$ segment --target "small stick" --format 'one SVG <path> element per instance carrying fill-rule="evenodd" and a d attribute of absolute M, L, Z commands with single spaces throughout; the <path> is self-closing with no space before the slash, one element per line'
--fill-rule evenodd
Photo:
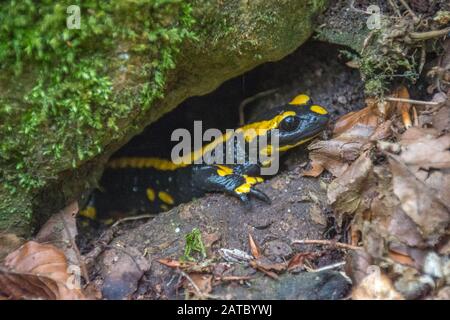
<path fill-rule="evenodd" d="M 157 214 L 143 214 L 141 215 L 127 217 L 117 220 L 111 227 L 111 228 L 115 228 L 116 227 L 120 224 L 127 221 L 132 221 L 142 219 L 146 219 L 153 218 L 157 216 Z"/>
<path fill-rule="evenodd" d="M 397 4 L 394 3 L 393 0 L 389 0 L 389 3 L 399 18 L 400 16 L 401 18 L 401 14 L 399 9 L 397 5 Z"/>
<path fill-rule="evenodd" d="M 347 263 L 344 261 L 340 261 L 342 262 L 339 262 L 329 265 L 319 268 L 315 269 L 310 268 L 306 268 L 309 269 L 306 271 L 311 272 L 319 272 L 332 269 L 338 268 L 345 265 Z"/>
<path fill-rule="evenodd" d="M 215 277 L 215 280 L 218 281 L 236 281 L 251 280 L 255 278 L 254 276 L 218 276 L 220 277 Z"/>
<path fill-rule="evenodd" d="M 178 268 L 177 271 L 183 276 L 187 279 L 197 293 L 198 297 L 203 298 L 219 299 L 219 297 L 217 296 L 206 293 L 201 292 L 200 288 L 199 288 L 188 274 L 182 270 Z"/>
<path fill-rule="evenodd" d="M 83 260 L 81 256 L 80 252 L 72 234 L 71 233 L 64 218 L 60 215 L 60 219 L 63 225 L 65 233 L 69 240 L 72 248 L 75 254 L 79 264 L 79 266 L 84 277 L 87 285 L 90 283 L 89 276 L 86 265 Z"/>
<path fill-rule="evenodd" d="M 402 98 L 390 97 L 386 97 L 384 100 L 391 102 L 403 102 L 410 103 L 416 105 L 437 105 L 441 104 L 439 102 L 429 101 L 423 101 L 410 99 Z"/>
<path fill-rule="evenodd" d="M 443 29 L 439 30 L 435 30 L 426 32 L 410 32 L 409 35 L 411 39 L 418 41 L 430 39 L 438 37 L 443 36 L 450 32 L 450 27 L 448 28 Z"/>
<path fill-rule="evenodd" d="M 408 11 L 413 17 L 416 20 L 418 20 L 418 18 L 414 12 L 405 1 L 406 0 L 400 0 L 401 3 Z"/>
<path fill-rule="evenodd" d="M 419 122 L 417 110 L 415 106 L 412 107 L 413 112 L 414 122 L 414 126 L 419 126 Z"/>
<path fill-rule="evenodd" d="M 422 45 L 421 48 L 421 56 L 420 63 L 418 71 L 419 76 L 422 73 L 424 65 L 425 65 L 426 61 L 426 50 L 425 45 Z"/>
<path fill-rule="evenodd" d="M 355 246 L 350 244 L 332 241 L 330 240 L 312 240 L 306 239 L 304 240 L 295 240 L 291 243 L 294 244 L 311 244 L 326 245 L 333 246 L 344 249 L 358 250 L 362 250 L 364 248 L 361 246 Z"/>

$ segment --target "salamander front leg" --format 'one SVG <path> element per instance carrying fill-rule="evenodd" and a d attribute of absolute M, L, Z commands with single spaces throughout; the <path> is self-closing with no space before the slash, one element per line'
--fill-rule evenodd
<path fill-rule="evenodd" d="M 193 180 L 194 187 L 198 188 L 205 192 L 224 192 L 233 196 L 241 200 L 247 208 L 251 207 L 251 203 L 249 197 L 251 196 L 270 204 L 271 202 L 269 197 L 264 193 L 256 188 L 255 187 L 256 184 L 263 182 L 263 179 L 259 177 L 251 177 L 244 175 L 234 174 L 232 168 L 221 165 L 200 165 L 193 168 Z"/>

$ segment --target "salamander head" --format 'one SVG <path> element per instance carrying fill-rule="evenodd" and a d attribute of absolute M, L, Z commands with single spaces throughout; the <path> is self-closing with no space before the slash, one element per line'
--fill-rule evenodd
<path fill-rule="evenodd" d="M 279 147 L 279 151 L 285 151 L 304 143 L 312 139 L 325 129 L 329 120 L 329 113 L 324 107 L 314 104 L 308 96 L 302 94 L 297 96 L 288 104 L 271 109 L 270 111 L 259 117 L 253 125 L 271 122 L 269 126 L 273 129 L 278 129 Z"/>

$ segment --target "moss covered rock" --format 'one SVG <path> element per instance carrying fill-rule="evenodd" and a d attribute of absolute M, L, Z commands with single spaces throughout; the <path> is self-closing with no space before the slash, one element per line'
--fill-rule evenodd
<path fill-rule="evenodd" d="M 243 0 L 194 0 L 74 1 L 42 1 L 38 4 L 31 0 L 17 1 L 10 0 L 0 7 L 0 166 L 0 230 L 6 229 L 22 234 L 29 234 L 36 221 L 42 220 L 95 185 L 108 156 L 146 126 L 174 108 L 187 97 L 204 94 L 213 90 L 224 81 L 264 62 L 277 60 L 290 53 L 307 39 L 313 31 L 315 18 L 326 6 L 327 0 L 285 0 L 281 1 Z M 68 29 L 66 22 L 74 12 L 66 9 L 71 5 L 77 5 L 81 8 L 80 29 Z"/>

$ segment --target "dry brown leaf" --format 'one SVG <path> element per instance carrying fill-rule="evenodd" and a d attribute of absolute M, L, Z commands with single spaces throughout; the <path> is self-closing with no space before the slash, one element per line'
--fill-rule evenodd
<path fill-rule="evenodd" d="M 433 115 L 432 120 L 433 127 L 435 128 L 440 132 L 446 131 L 450 131 L 450 106 L 444 106 L 440 108 L 438 112 Z"/>
<path fill-rule="evenodd" d="M 321 209 L 318 205 L 314 204 L 309 208 L 309 214 L 312 221 L 318 224 L 323 225 L 327 225 L 327 220 Z"/>
<path fill-rule="evenodd" d="M 200 273 L 211 272 L 212 268 L 215 266 L 207 262 L 201 263 L 190 261 L 182 261 L 169 258 L 162 258 L 157 260 L 156 261 L 168 267 L 176 269 L 180 269 L 188 273 L 196 273 L 196 272 Z M 144 267 L 147 268 L 146 264 Z"/>
<path fill-rule="evenodd" d="M 36 236 L 35 240 L 40 243 L 50 243 L 62 250 L 64 252 L 69 264 L 80 266 L 79 256 L 80 257 L 78 249 L 75 244 L 75 237 L 77 236 L 78 232 L 76 224 L 76 216 L 79 210 L 77 202 L 73 202 L 65 208 L 51 217 L 40 230 Z"/>
<path fill-rule="evenodd" d="M 411 108 L 411 104 L 407 102 L 395 102 L 395 107 L 399 109 L 401 113 L 404 126 L 408 129 L 412 126 L 412 123 L 411 118 L 409 112 Z M 401 86 L 391 95 L 398 98 L 407 99 L 411 98 L 410 97 L 409 93 L 406 87 L 402 86 Z"/>
<path fill-rule="evenodd" d="M 414 267 L 415 264 L 413 259 L 407 255 L 402 254 L 391 250 L 389 250 L 388 254 L 389 258 L 396 262 L 397 263 Z"/>
<path fill-rule="evenodd" d="M 77 285 L 79 282 L 80 273 L 79 269 L 74 269 L 78 274 L 73 275 L 63 252 L 52 245 L 48 244 L 40 244 L 33 241 L 29 241 L 6 257 L 5 262 L 6 269 L 0 270 L 0 292 L 5 296 L 15 299 L 56 299 L 60 300 L 73 299 L 84 299 L 86 298 Z"/>
<path fill-rule="evenodd" d="M 0 233 L 0 261 L 10 253 L 14 250 L 21 246 L 24 242 L 25 240 L 12 233 Z"/>
<path fill-rule="evenodd" d="M 292 271 L 299 268 L 303 267 L 305 260 L 312 257 L 316 256 L 316 254 L 308 252 L 304 253 L 296 253 L 289 261 L 287 265 L 287 269 L 288 271 Z"/>
<path fill-rule="evenodd" d="M 213 275 L 209 274 L 197 273 L 190 273 L 188 276 L 195 285 L 198 288 L 194 288 L 193 284 L 189 281 L 184 281 L 184 287 L 192 294 L 196 296 L 200 295 L 199 298 L 200 298 L 208 294 L 212 291 L 212 283 Z"/>
<path fill-rule="evenodd" d="M 357 159 L 361 153 L 370 147 L 370 142 L 386 138 L 390 135 L 390 122 L 385 122 L 387 110 L 380 111 L 380 107 L 372 101 L 368 100 L 367 107 L 359 111 L 350 113 L 342 117 L 336 122 L 332 140 L 320 141 L 311 144 L 308 148 L 310 152 L 309 156 L 311 160 L 311 169 L 301 173 L 306 176 L 317 176 L 325 169 L 332 173 L 336 177 L 340 177 L 348 168 L 351 162 Z"/>
<path fill-rule="evenodd" d="M 397 291 L 395 289 L 389 277 L 381 272 L 378 266 L 370 266 L 368 271 L 368 275 L 362 280 L 360 284 L 353 289 L 352 296 L 352 300 L 404 300 L 403 296 Z"/>
<path fill-rule="evenodd" d="M 260 258 L 262 254 L 261 255 L 261 250 L 254 240 L 251 234 L 249 232 L 248 239 L 249 237 L 249 242 L 250 250 L 252 254 L 252 256 L 256 259 Z"/>
<path fill-rule="evenodd" d="M 396 205 L 395 208 L 389 208 L 385 207 L 385 212 L 389 212 L 389 220 L 387 230 L 387 234 L 399 241 L 409 246 L 424 246 L 425 244 L 424 240 L 420 231 L 417 226 L 407 214 L 401 209 L 400 205 Z M 391 209 L 391 211 L 388 210 Z"/>
<path fill-rule="evenodd" d="M 169 258 L 161 258 L 156 261 L 168 267 L 173 268 L 180 268 L 186 265 L 186 262 L 184 262 L 177 260 Z"/>
<path fill-rule="evenodd" d="M 351 278 L 354 286 L 359 285 L 364 278 L 368 275 L 367 271 L 369 266 L 372 265 L 372 258 L 368 253 L 363 250 L 352 250 L 348 252 L 346 259 L 345 271 L 347 275 Z"/>
<path fill-rule="evenodd" d="M 425 183 L 417 179 L 413 173 L 403 164 L 399 158 L 391 155 L 389 159 L 390 168 L 393 175 L 393 188 L 395 194 L 399 199 L 403 210 L 418 226 L 422 232 L 423 236 L 432 243 L 437 243 L 438 239 L 446 232 L 450 219 L 449 209 L 441 202 Z"/>
<path fill-rule="evenodd" d="M 402 147 L 401 158 L 406 165 L 414 167 L 427 169 L 450 168 L 450 134 L 439 136 L 439 131 L 429 128 L 430 129 L 414 127 L 407 130 L 401 137 L 400 143 Z"/>
<path fill-rule="evenodd" d="M 368 179 L 370 179 L 373 166 L 372 162 L 367 152 L 359 157 L 339 178 L 337 178 L 329 184 L 327 194 L 328 200 L 338 212 L 338 222 L 340 225 L 340 216 L 345 213 L 352 214 L 358 210 L 360 211 L 368 207 L 364 200 L 363 196 L 366 190 L 372 186 Z"/>
<path fill-rule="evenodd" d="M 256 260 L 252 260 L 249 264 L 252 268 L 256 269 L 262 272 L 268 276 L 273 279 L 278 279 L 278 275 L 274 272 L 269 269 L 268 270 L 269 266 L 263 265 Z"/>

